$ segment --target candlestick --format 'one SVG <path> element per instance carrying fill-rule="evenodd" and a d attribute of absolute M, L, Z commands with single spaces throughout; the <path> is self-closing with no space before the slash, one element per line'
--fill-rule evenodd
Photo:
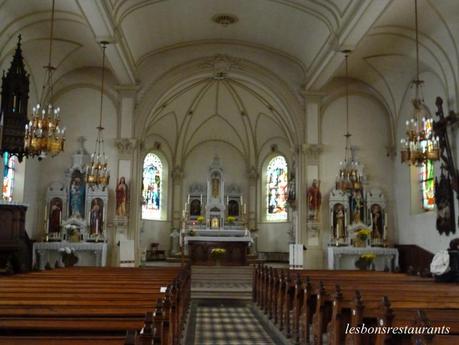
<path fill-rule="evenodd" d="M 62 223 L 62 210 L 60 210 L 59 213 L 59 225 L 63 224 Z"/>
<path fill-rule="evenodd" d="M 202 206 L 203 197 L 202 199 L 202 193 L 200 196 L 200 202 Z"/>
<path fill-rule="evenodd" d="M 96 218 L 95 225 L 95 232 L 97 236 L 99 232 L 98 229 L 98 218 Z"/>

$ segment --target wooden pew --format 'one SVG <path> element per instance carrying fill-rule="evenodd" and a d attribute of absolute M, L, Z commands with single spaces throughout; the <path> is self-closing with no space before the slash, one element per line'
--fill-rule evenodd
<path fill-rule="evenodd" d="M 301 342 L 306 343 L 309 339 L 309 326 L 313 325 L 315 343 L 321 344 L 322 334 L 328 330 L 331 344 L 340 344 L 344 341 L 343 328 L 343 322 L 351 319 L 350 315 L 351 311 L 365 310 L 365 315 L 357 314 L 354 320 L 364 317 L 374 323 L 383 321 L 377 317 L 381 314 L 381 298 L 388 293 L 392 299 L 392 306 L 398 316 L 399 324 L 409 325 L 419 307 L 430 308 L 429 311 L 436 321 L 440 321 L 447 316 L 448 308 L 453 308 L 452 315 L 456 315 L 459 308 L 459 304 L 450 301 L 455 299 L 459 301 L 459 288 L 451 292 L 451 285 L 433 283 L 432 280 L 398 274 L 379 272 L 337 271 L 320 270 L 314 271 L 294 271 L 297 277 L 292 280 L 292 272 L 271 270 L 258 266 L 254 274 L 255 286 L 254 298 L 257 305 L 279 305 L 278 315 L 274 313 L 273 320 L 279 319 L 279 325 L 286 325 L 284 330 L 287 336 L 293 335 L 295 344 Z M 360 289 L 365 297 L 365 307 L 354 303 L 355 289 Z M 260 291 L 263 291 L 263 283 L 271 284 L 270 293 L 266 294 L 260 300 Z M 277 285 L 272 283 L 280 275 L 288 276 Z M 453 323 L 458 321 L 459 317 L 452 317 L 446 322 Z M 336 288 L 336 284 L 341 284 L 342 288 Z M 436 339 L 447 339 L 443 335 Z M 444 297 L 431 297 L 439 295 Z"/>
<path fill-rule="evenodd" d="M 71 269 L 63 269 L 15 276 L 0 280 L 0 341 L 12 340 L 17 334 L 48 338 L 56 334 L 60 336 L 67 335 L 70 344 L 78 341 L 72 332 L 81 336 L 104 337 L 101 341 L 118 343 L 123 339 L 127 329 L 136 330 L 143 328 L 142 334 L 137 334 L 135 343 L 147 343 L 155 337 L 158 344 L 177 344 L 183 331 L 184 316 L 188 307 L 190 295 L 190 274 L 189 267 L 182 269 L 169 268 L 165 269 L 104 269 L 75 267 Z M 160 292 L 160 287 L 168 286 L 166 292 Z M 116 340 L 107 338 L 108 335 L 115 336 Z M 161 311 L 156 310 L 159 306 Z"/>

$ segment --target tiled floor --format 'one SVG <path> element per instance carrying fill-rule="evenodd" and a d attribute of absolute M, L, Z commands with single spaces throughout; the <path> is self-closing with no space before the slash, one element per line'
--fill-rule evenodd
<path fill-rule="evenodd" d="M 238 301 L 203 301 L 193 301 L 191 307 L 191 312 L 186 344 L 189 345 L 247 345 L 257 345 L 282 344 L 276 340 L 276 336 L 270 332 L 266 325 L 259 321 L 252 310 L 250 303 L 246 304 Z"/>

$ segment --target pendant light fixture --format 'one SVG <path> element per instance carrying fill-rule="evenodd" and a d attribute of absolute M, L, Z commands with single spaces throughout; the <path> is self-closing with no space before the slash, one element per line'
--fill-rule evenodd
<path fill-rule="evenodd" d="M 339 173 L 336 180 L 336 189 L 347 191 L 361 188 L 362 176 L 362 171 L 363 169 L 359 161 L 355 161 L 352 153 L 351 140 L 352 135 L 349 129 L 349 116 L 350 118 L 349 109 L 349 70 L 348 57 L 351 50 L 344 50 L 345 57 L 346 89 L 346 131 L 344 135 L 345 137 L 345 151 L 344 160 L 339 163 Z"/>
<path fill-rule="evenodd" d="M 104 138 L 103 134 L 104 128 L 102 124 L 103 114 L 104 83 L 105 81 L 105 53 L 108 42 L 102 41 L 100 43 L 102 47 L 102 69 L 101 86 L 100 105 L 99 124 L 97 128 L 97 137 L 94 151 L 91 155 L 91 160 L 86 169 L 86 181 L 90 187 L 98 187 L 104 190 L 109 183 L 110 175 L 110 171 L 108 168 L 108 158 L 105 153 L 104 146 Z"/>
<path fill-rule="evenodd" d="M 52 0 L 51 22 L 48 57 L 48 64 L 43 68 L 46 70 L 45 77 L 45 81 L 42 88 L 42 93 L 40 99 L 40 103 L 33 107 L 32 119 L 25 127 L 24 149 L 28 157 L 36 157 L 40 160 L 47 157 L 48 155 L 55 156 L 64 150 L 65 132 L 65 127 L 61 127 L 60 108 L 53 105 L 53 75 L 56 69 L 52 64 L 52 55 L 54 27 L 55 5 L 55 0 Z"/>
<path fill-rule="evenodd" d="M 434 161 L 439 160 L 439 139 L 433 135 L 433 121 L 427 112 L 422 93 L 422 86 L 424 82 L 420 79 L 419 56 L 418 19 L 418 11 L 417 0 L 415 0 L 415 30 L 416 52 L 416 79 L 412 81 L 415 91 L 415 95 L 412 101 L 413 107 L 413 113 L 411 119 L 406 121 L 406 135 L 404 139 L 401 139 L 401 162 L 410 165 L 415 165 L 419 166 L 423 164 L 428 160 Z"/>

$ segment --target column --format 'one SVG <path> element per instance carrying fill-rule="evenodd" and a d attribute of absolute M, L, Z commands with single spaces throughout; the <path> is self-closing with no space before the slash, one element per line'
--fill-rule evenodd
<path fill-rule="evenodd" d="M 305 162 L 304 167 L 304 186 L 306 187 L 303 193 L 306 194 L 308 189 L 316 178 L 320 183 L 320 154 L 322 150 L 322 146 L 320 143 L 320 108 L 322 95 L 315 93 L 304 93 L 305 104 L 306 130 L 306 141 L 302 148 L 302 151 Z M 306 230 L 304 242 L 307 248 L 305 259 L 305 268 L 312 269 L 323 268 L 323 253 L 321 237 L 322 223 L 322 217 L 321 208 L 318 212 L 316 219 L 311 219 L 307 205 L 305 205 L 305 215 L 304 220 L 306 224 Z"/>
<path fill-rule="evenodd" d="M 119 122 L 118 137 L 115 141 L 115 145 L 118 151 L 117 172 L 117 176 L 112 176 L 115 181 L 115 186 L 117 186 L 120 178 L 124 177 L 128 190 L 127 211 L 127 215 L 115 215 L 114 222 L 115 235 L 110 237 L 114 240 L 109 244 L 113 254 L 108 256 L 112 258 L 112 265 L 118 265 L 119 251 L 117 244 L 120 240 L 134 239 L 137 247 L 138 241 L 138 235 L 136 231 L 138 221 L 135 216 L 138 211 L 138 206 L 136 202 L 139 196 L 134 193 L 136 184 L 138 180 L 135 172 L 134 172 L 137 141 L 134 137 L 134 130 L 133 126 L 137 87 L 136 85 L 122 85 L 117 87 L 120 102 L 119 109 L 120 115 Z"/>
<path fill-rule="evenodd" d="M 172 226 L 175 228 L 180 229 L 182 224 L 181 225 L 182 217 L 182 213 L 184 205 L 184 200 L 182 199 L 183 183 L 183 176 L 184 176 L 182 168 L 179 166 L 175 166 L 172 171 L 171 175 L 172 179 L 172 184 L 173 188 L 172 193 Z"/>

